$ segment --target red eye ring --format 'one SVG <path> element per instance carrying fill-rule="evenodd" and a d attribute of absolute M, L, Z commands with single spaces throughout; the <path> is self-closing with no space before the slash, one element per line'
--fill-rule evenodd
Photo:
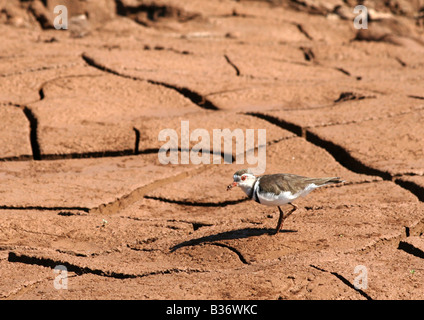
<path fill-rule="evenodd" d="M 242 176 L 241 179 L 243 182 L 246 178 L 246 176 Z"/>

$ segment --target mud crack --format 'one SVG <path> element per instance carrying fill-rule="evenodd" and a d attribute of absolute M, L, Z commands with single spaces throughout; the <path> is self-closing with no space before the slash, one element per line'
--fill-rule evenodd
<path fill-rule="evenodd" d="M 149 192 L 170 183 L 180 181 L 190 176 L 198 174 L 208 169 L 208 165 L 204 165 L 200 167 L 189 171 L 183 172 L 177 175 L 170 177 L 164 178 L 138 188 L 123 196 L 109 203 L 98 206 L 89 210 L 90 213 L 113 214 L 127 207 L 133 203 L 143 198 Z"/>
<path fill-rule="evenodd" d="M 375 96 L 369 96 L 369 97 L 352 92 L 342 92 L 339 97 L 338 99 L 334 100 L 334 103 L 342 102 L 346 101 L 355 100 L 362 100 L 366 98 L 375 98 Z"/>
<path fill-rule="evenodd" d="M 166 221 L 171 222 L 176 222 L 185 223 L 191 225 L 193 229 L 193 231 L 197 231 L 199 229 L 203 227 L 213 226 L 213 224 L 201 222 L 196 222 L 192 221 L 182 220 L 171 219 Z"/>
<path fill-rule="evenodd" d="M 236 76 L 240 76 L 240 71 L 238 67 L 233 63 L 227 55 L 224 55 L 224 57 L 228 64 L 233 68 L 234 68 L 235 72 L 236 72 Z"/>
<path fill-rule="evenodd" d="M 201 14 L 196 12 L 189 12 L 182 8 L 174 5 L 159 3 L 161 2 L 151 1 L 148 3 L 134 3 L 120 0 L 116 0 L 116 11 L 118 15 L 127 17 L 142 25 L 149 27 L 152 23 L 164 18 L 173 19 L 181 23 L 182 23 L 201 17 Z"/>
<path fill-rule="evenodd" d="M 409 95 L 407 96 L 410 98 L 422 100 L 424 100 L 424 97 L 423 96 Z"/>
<path fill-rule="evenodd" d="M 304 59 L 307 61 L 312 61 L 316 58 L 315 57 L 314 53 L 311 48 L 303 47 L 298 48 L 303 52 L 304 56 Z"/>
<path fill-rule="evenodd" d="M 333 156 L 334 159 L 338 162 L 344 167 L 351 171 L 356 173 L 363 174 L 371 176 L 378 176 L 385 180 L 391 181 L 392 179 L 391 175 L 387 172 L 376 169 L 366 165 L 357 159 L 352 156 L 349 152 L 342 147 L 330 141 L 323 139 L 317 135 L 309 131 L 306 131 L 306 140 L 311 143 L 324 149 Z"/>
<path fill-rule="evenodd" d="M 29 130 L 30 132 L 29 137 L 29 141 L 32 151 L 32 155 L 31 159 L 28 155 L 24 155 L 13 157 L 0 158 L 0 161 L 16 161 L 37 160 L 41 160 L 41 155 L 40 146 L 38 140 L 38 120 L 30 108 L 26 106 L 10 102 L 4 105 L 16 107 L 21 109 L 27 120 L 29 124 Z"/>
<path fill-rule="evenodd" d="M 422 259 L 424 259 L 424 252 L 422 249 L 418 248 L 413 245 L 409 243 L 404 241 L 400 241 L 399 244 L 398 249 L 406 252 Z"/>
<path fill-rule="evenodd" d="M 416 195 L 418 199 L 422 202 L 424 202 L 424 187 L 409 181 L 407 181 L 400 179 L 394 179 L 394 182 L 401 187 L 409 191 L 415 195 Z"/>
<path fill-rule="evenodd" d="M 309 35 L 301 24 L 295 23 L 294 24 L 301 33 L 309 40 L 313 40 L 313 38 Z"/>
<path fill-rule="evenodd" d="M 370 296 L 361 289 L 357 289 L 351 282 L 341 275 L 339 273 L 335 272 L 328 271 L 326 270 L 311 264 L 310 263 L 310 267 L 325 273 L 329 273 L 331 274 L 341 281 L 350 288 L 354 289 L 356 291 L 367 300 L 373 300 Z"/>
<path fill-rule="evenodd" d="M 423 187 L 420 186 L 412 182 L 397 179 L 389 173 L 372 167 L 365 164 L 351 155 L 345 148 L 321 137 L 307 129 L 293 123 L 275 117 L 260 113 L 248 113 L 246 114 L 254 116 L 267 121 L 306 139 L 306 140 L 314 145 L 325 149 L 340 165 L 353 172 L 370 176 L 377 176 L 387 181 L 391 181 L 415 195 L 420 201 L 424 202 Z"/>
<path fill-rule="evenodd" d="M 393 58 L 403 67 L 406 67 L 407 65 L 405 62 L 398 57 Z"/>
<path fill-rule="evenodd" d="M 73 272 L 79 275 L 88 273 L 106 277 L 110 277 L 118 279 L 139 278 L 148 276 L 164 274 L 185 273 L 190 273 L 207 272 L 209 271 L 204 270 L 188 268 L 184 269 L 180 268 L 172 268 L 136 274 L 119 272 L 112 271 L 80 266 L 76 264 L 65 261 L 55 260 L 50 258 L 30 256 L 30 255 L 16 253 L 14 252 L 9 252 L 8 259 L 9 262 L 16 262 L 33 265 L 37 265 L 47 267 L 52 269 L 59 265 L 65 266 L 69 272 Z"/>
<path fill-rule="evenodd" d="M 80 65 L 80 62 L 75 62 L 71 63 L 61 64 L 49 66 L 43 66 L 35 68 L 23 69 L 25 70 L 18 71 L 11 73 L 6 73 L 0 74 L 0 77 L 8 77 L 17 75 L 21 75 L 27 73 L 33 73 L 43 71 L 58 69 L 65 68 L 71 68 Z"/>
<path fill-rule="evenodd" d="M 80 211 L 89 213 L 90 209 L 86 207 L 76 207 L 78 206 L 72 207 L 54 206 L 50 207 L 44 206 L 12 206 L 0 205 L 0 210 L 24 210 L 51 211 L 55 211 L 74 212 L 72 211 L 78 212 Z"/>
<path fill-rule="evenodd" d="M 151 84 L 162 86 L 175 91 L 182 95 L 188 99 L 193 103 L 198 106 L 204 109 L 211 110 L 219 110 L 219 108 L 210 101 L 204 96 L 193 90 L 185 87 L 178 86 L 160 81 L 148 79 L 127 75 L 114 70 L 103 65 L 97 62 L 92 58 L 87 55 L 88 54 L 82 53 L 82 59 L 90 66 L 111 74 L 129 79 L 139 81 L 145 81 Z"/>
<path fill-rule="evenodd" d="M 338 67 L 334 67 L 334 69 L 348 76 L 352 76 L 352 74 L 348 71 L 342 68 Z M 363 77 L 359 76 L 354 77 L 357 79 L 355 80 L 359 80 L 358 81 L 362 79 L 362 78 Z"/>

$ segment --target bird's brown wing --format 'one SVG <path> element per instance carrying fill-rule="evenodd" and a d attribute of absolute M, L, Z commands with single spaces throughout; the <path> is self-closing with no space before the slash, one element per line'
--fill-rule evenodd
<path fill-rule="evenodd" d="M 304 189 L 311 182 L 305 182 L 308 178 L 291 174 L 273 174 L 269 175 L 265 175 L 260 178 L 260 191 L 269 192 L 279 195 L 282 192 L 288 191 L 294 194 Z"/>
<path fill-rule="evenodd" d="M 260 191 L 271 192 L 275 194 L 279 194 L 282 192 L 288 191 L 295 194 L 304 189 L 310 184 L 314 184 L 318 186 L 322 186 L 327 184 L 343 182 L 337 177 L 316 178 L 312 178 L 291 174 L 272 174 L 270 175 L 265 175 L 260 178 Z"/>

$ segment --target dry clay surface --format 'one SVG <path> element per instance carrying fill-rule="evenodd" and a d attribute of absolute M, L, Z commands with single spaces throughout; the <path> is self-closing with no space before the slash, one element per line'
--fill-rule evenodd
<path fill-rule="evenodd" d="M 70 13 L 69 31 L 53 29 L 53 9 L 58 1 L 0 1 L 0 119 L 0 299 L 424 299 L 424 57 L 423 1 L 364 1 L 370 10 L 369 29 L 357 30 L 353 25 L 355 1 L 197 1 L 65 1 Z M 240 153 L 233 139 L 231 151 L 220 141 L 221 152 L 213 152 L 214 129 L 225 129 L 246 131 L 253 128 L 255 156 L 266 149 L 266 173 L 290 173 L 315 177 L 338 176 L 346 181 L 340 185 L 322 188 L 297 202 L 299 209 L 285 221 L 280 234 L 272 235 L 278 219 L 278 209 L 251 202 L 241 190 L 225 191 L 235 171 L 248 166 L 243 148 L 244 165 L 235 161 Z M 178 163 L 163 164 L 159 159 L 164 142 L 158 138 L 162 129 L 175 129 Z M 185 120 L 191 133 L 198 128 L 211 139 L 202 142 L 203 162 L 181 163 L 193 154 L 189 152 L 201 139 L 184 140 Z M 57 289 L 54 268 L 60 264 L 68 269 L 67 289 Z M 259 144 L 258 129 L 266 129 L 266 139 Z"/>

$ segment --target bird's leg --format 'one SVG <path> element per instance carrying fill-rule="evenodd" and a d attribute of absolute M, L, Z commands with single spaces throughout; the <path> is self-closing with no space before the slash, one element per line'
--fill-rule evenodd
<path fill-rule="evenodd" d="M 278 207 L 280 214 L 277 226 L 275 232 L 275 234 L 278 234 L 282 226 L 284 219 L 284 214 L 280 207 L 278 205 Z"/>
<path fill-rule="evenodd" d="M 278 222 L 276 229 L 275 234 L 278 234 L 282 227 L 283 221 L 295 211 L 298 207 L 295 205 L 291 203 L 289 204 L 293 207 L 291 211 L 287 212 L 285 216 L 283 212 L 279 206 L 278 207 L 280 214 Z"/>
<path fill-rule="evenodd" d="M 287 212 L 284 218 L 285 219 L 290 215 L 296 210 L 299 208 L 295 205 L 291 203 L 288 203 L 293 207 L 291 211 Z"/>

